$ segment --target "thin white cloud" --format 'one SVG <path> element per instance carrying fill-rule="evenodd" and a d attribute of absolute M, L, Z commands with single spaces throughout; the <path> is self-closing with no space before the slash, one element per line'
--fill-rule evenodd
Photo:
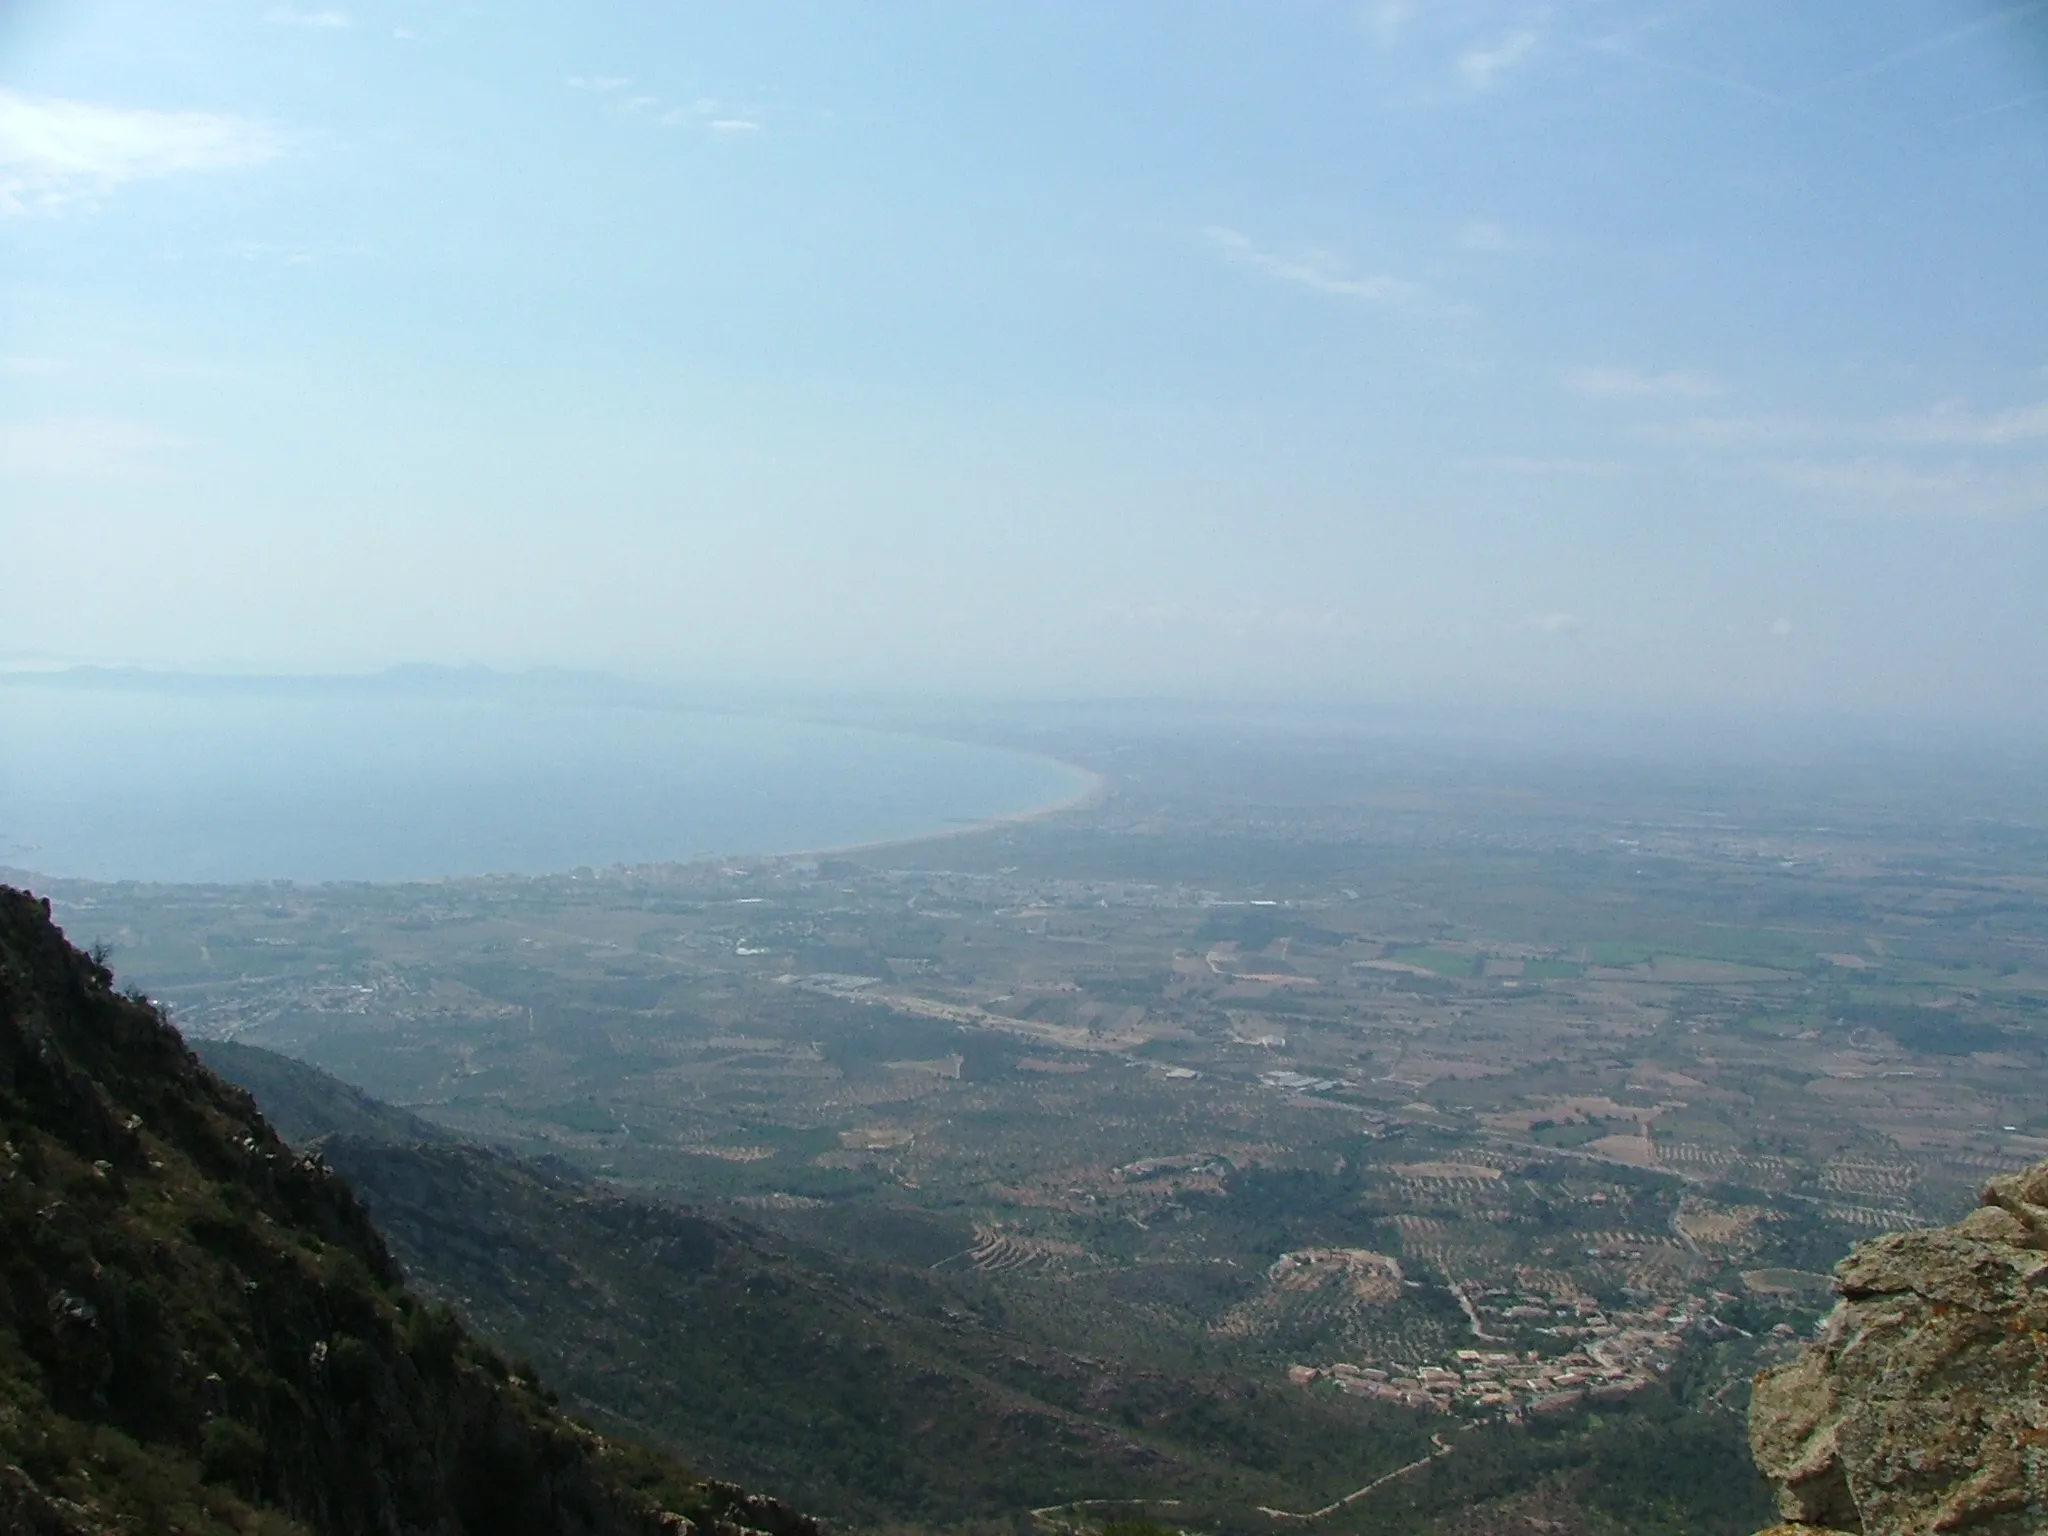
<path fill-rule="evenodd" d="M 1923 411 L 1865 420 L 1782 416 L 1719 417 L 1700 416 L 1643 428 L 1645 438 L 1673 447 L 1730 447 L 1806 443 L 1901 449 L 1940 447 L 2016 448 L 2048 441 L 2048 400 L 1982 413 L 1974 412 L 1958 402 L 1946 402 Z"/>
<path fill-rule="evenodd" d="M 1574 633 L 1584 628 L 1584 620 L 1574 613 L 1559 611 L 1536 616 L 1529 620 L 1526 627 L 1539 633 L 1562 636 Z"/>
<path fill-rule="evenodd" d="M 1943 402 L 1927 412 L 1893 419 L 1888 425 L 1893 436 L 1898 442 L 1937 445 L 2001 446 L 2048 440 L 2048 399 L 1983 415 L 1971 413 L 1961 402 Z"/>
<path fill-rule="evenodd" d="M 1845 424 L 1828 424 L 1808 418 L 1785 416 L 1716 417 L 1696 416 L 1677 421 L 1646 425 L 1639 429 L 1642 438 L 1663 446 L 1697 448 L 1731 448 L 1791 443 L 1847 434 Z"/>
<path fill-rule="evenodd" d="M 0 377 L 87 379 L 103 382 L 136 379 L 218 380 L 240 377 L 237 371 L 216 362 L 178 355 L 118 350 L 90 350 L 66 355 L 32 354 L 0 354 Z"/>
<path fill-rule="evenodd" d="M 1886 72 L 1928 53 L 1943 49 L 1972 35 L 2011 24 L 2043 9 L 2041 0 L 2022 0 L 2022 3 L 2008 5 L 1999 10 L 1918 40 L 1808 86 L 1797 94 L 1812 96 Z"/>
<path fill-rule="evenodd" d="M 758 113 L 749 115 L 746 109 L 726 105 L 713 98 L 699 98 L 688 106 L 666 104 L 660 96 L 645 92 L 627 93 L 635 83 L 630 77 L 603 75 L 568 76 L 566 84 L 572 89 L 601 98 L 615 116 L 638 118 L 668 128 L 696 126 L 715 138 L 729 139 L 748 136 L 765 130 Z"/>
<path fill-rule="evenodd" d="M 1365 9 L 1365 22 L 1367 28 L 1382 48 L 1391 49 L 1398 46 L 1415 12 L 1415 6 L 1405 0 L 1384 0 Z"/>
<path fill-rule="evenodd" d="M 1512 474 L 1535 476 L 1558 476 L 1576 478 L 1612 478 L 1629 473 L 1630 466 L 1621 460 L 1564 457 L 1508 456 L 1485 461 L 1488 466 Z"/>
<path fill-rule="evenodd" d="M 1230 608 L 1164 603 L 1134 605 L 1114 603 L 1097 606 L 1093 615 L 1100 624 L 1133 629 L 1181 629 L 1218 632 L 1241 638 L 1257 635 L 1310 635 L 1350 637 L 1362 631 L 1357 615 L 1342 607 L 1303 608 L 1295 606 L 1254 604 Z"/>
<path fill-rule="evenodd" d="M 226 247 L 227 253 L 244 262 L 290 266 L 302 266 L 329 260 L 371 258 L 376 254 L 375 248 L 359 244 L 334 244 L 306 245 L 271 242 L 244 241 Z"/>
<path fill-rule="evenodd" d="M 90 204 L 131 181 L 253 166 L 275 158 L 285 147 L 277 134 L 263 125 L 230 115 L 110 107 L 65 99 L 35 97 L 0 88 L 0 216 L 54 212 L 75 204 Z"/>
<path fill-rule="evenodd" d="M 162 455 L 183 445 L 183 438 L 147 424 L 102 418 L 76 417 L 0 424 L 0 477 L 23 477 L 114 480 L 147 480 L 163 478 Z"/>
<path fill-rule="evenodd" d="M 1211 622 L 1229 634 L 1243 637 L 1256 634 L 1346 636 L 1356 633 L 1359 627 L 1352 613 L 1340 607 L 1304 608 L 1289 605 L 1271 606 L 1255 605 L 1218 612 L 1211 617 Z"/>
<path fill-rule="evenodd" d="M 1843 511 L 1875 516 L 2010 519 L 2048 514 L 2048 466 L 1989 468 L 1966 462 L 1929 467 L 1880 456 L 1845 460 L 1794 460 L 1761 465 L 1763 474 L 1792 489 L 1813 494 Z"/>
<path fill-rule="evenodd" d="M 1794 492 L 1819 510 L 1887 517 L 2009 519 L 2048 515 L 2048 400 L 1981 412 L 1951 400 L 1917 412 L 1860 418 L 1772 415 L 1737 417 L 1700 416 L 1638 426 L 1635 434 L 1644 441 L 1721 458 L 1722 473 L 1765 479 Z"/>
<path fill-rule="evenodd" d="M 1210 226 L 1203 232 L 1210 243 L 1232 261 L 1287 283 L 1328 295 L 1429 318 L 1459 317 L 1469 313 L 1464 307 L 1444 302 L 1422 284 L 1390 275 L 1354 273 L 1342 259 L 1326 251 L 1313 250 L 1299 257 L 1287 257 L 1266 251 L 1241 232 L 1225 226 Z"/>
<path fill-rule="evenodd" d="M 1456 71 L 1461 81 L 1470 89 L 1482 92 L 1491 90 L 1503 76 L 1526 62 L 1537 48 L 1540 38 L 1537 32 L 1525 29 L 1511 33 L 1490 45 L 1472 48 L 1459 55 L 1456 64 Z"/>
<path fill-rule="evenodd" d="M 1624 367 L 1597 366 L 1565 369 L 1560 378 L 1564 387 L 1575 393 L 1597 397 L 1627 399 L 1710 399 L 1723 392 L 1719 382 L 1704 374 L 1686 371 L 1651 373 Z"/>
<path fill-rule="evenodd" d="M 1459 232 L 1457 243 L 1461 249 L 1480 252 L 1500 252 L 1516 249 L 1516 244 L 1501 226 L 1490 221 L 1474 220 L 1465 224 Z"/>
<path fill-rule="evenodd" d="M 349 28 L 353 22 L 348 13 L 337 9 L 308 10 L 281 4 L 266 13 L 265 20 L 270 23 L 319 30 L 339 30 Z"/>

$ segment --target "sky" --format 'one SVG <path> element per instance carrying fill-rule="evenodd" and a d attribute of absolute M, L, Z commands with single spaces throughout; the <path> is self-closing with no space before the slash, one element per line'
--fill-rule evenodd
<path fill-rule="evenodd" d="M 418 663 L 580 667 L 725 688 L 1331 701 L 2048 726 L 2048 6 L 1897 0 L 1708 4 L 1079 0 L 874 4 L 633 0 L 0 0 L 0 664 L 319 672 Z"/>

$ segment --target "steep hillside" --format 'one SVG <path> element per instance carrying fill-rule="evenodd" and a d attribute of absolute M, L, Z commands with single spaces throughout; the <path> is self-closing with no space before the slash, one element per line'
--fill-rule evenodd
<path fill-rule="evenodd" d="M 776 1487 L 840 1519 L 875 1525 L 911 1520 L 945 1525 L 1088 1497 L 1175 1498 L 1207 1508 L 1292 1500 L 1303 1486 L 1347 1491 L 1367 1470 L 1396 1465 L 1428 1449 L 1425 1429 L 1408 1415 L 1320 1404 L 1284 1387 L 1185 1379 L 1086 1357 L 1005 1330 L 972 1282 L 827 1254 L 733 1218 L 656 1202 L 477 1146 L 336 1133 L 316 1142 L 321 1157 L 348 1178 L 414 1279 L 508 1349 L 532 1357 L 580 1410 L 627 1433 L 663 1440 L 721 1475 Z M 263 1066 L 272 1087 L 300 1103 L 333 1102 L 314 1069 L 273 1057 Z"/>
<path fill-rule="evenodd" d="M 1260 1379 L 1188 1373 L 1077 1352 L 1011 1324 L 980 1278 L 850 1258 L 725 1215 L 668 1205 L 471 1145 L 412 1142 L 402 1114 L 347 1092 L 317 1069 L 257 1050 L 207 1047 L 213 1060 L 288 1105 L 339 1104 L 349 1125 L 388 1133 L 325 1136 L 316 1145 L 358 1190 L 411 1276 L 504 1346 L 527 1356 L 596 1422 L 677 1446 L 695 1465 L 780 1490 L 839 1519 L 865 1526 L 1015 1524 L 1027 1510 L 1084 1498 L 1170 1499 L 1157 1513 L 1194 1528 L 1271 1532 L 1278 1527 L 1258 1506 L 1310 1510 L 1429 1454 L 1443 1421 Z M 1705 1417 L 1665 1394 L 1616 1416 L 1456 1434 L 1453 1453 L 1398 1479 L 1321 1529 L 1433 1532 L 1748 1532 L 1760 1512 L 1731 1420 Z M 911 1213 L 862 1211 L 848 1219 L 907 1222 Z"/>
<path fill-rule="evenodd" d="M 771 1502 L 696 1481 L 657 1457 L 608 1444 L 558 1414 L 544 1390 L 469 1336 L 451 1313 L 411 1296 L 360 1203 L 322 1160 L 294 1152 L 259 1115 L 250 1097 L 206 1071 L 150 1005 L 117 992 L 107 968 L 65 943 L 41 901 L 0 887 L 0 1529 L 25 1532 L 506 1533 L 680 1533 L 695 1524 L 808 1536 L 816 1527 Z"/>
<path fill-rule="evenodd" d="M 200 1060 L 215 1074 L 252 1094 L 267 1122 L 291 1144 L 302 1147 L 319 1137 L 343 1135 L 398 1142 L 444 1142 L 456 1139 L 426 1119 L 383 1102 L 330 1075 L 277 1053 L 227 1040 L 188 1041 Z"/>

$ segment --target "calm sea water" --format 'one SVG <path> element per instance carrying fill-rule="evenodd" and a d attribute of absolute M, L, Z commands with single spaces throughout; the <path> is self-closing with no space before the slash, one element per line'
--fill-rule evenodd
<path fill-rule="evenodd" d="M 1086 776 L 1063 764 L 1018 753 L 861 729 L 530 696 L 395 696 L 230 688 L 98 687 L 12 682 L 0 686 L 0 865 L 47 875 L 170 882 L 391 881 L 793 851 L 912 837 L 1056 802 L 1080 792 Z"/>

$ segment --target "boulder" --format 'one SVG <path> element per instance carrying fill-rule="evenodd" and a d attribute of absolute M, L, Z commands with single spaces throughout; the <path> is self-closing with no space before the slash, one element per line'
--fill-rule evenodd
<path fill-rule="evenodd" d="M 1835 1270 L 1840 1302 L 1799 1358 L 1757 1377 L 1750 1413 L 1750 1441 L 1758 1467 L 1775 1486 L 1784 1524 L 1764 1536 L 1813 1536 L 1830 1531 L 1858 1536 L 2037 1536 L 2048 1529 L 2048 1163 L 1990 1182 L 1977 1209 L 1951 1227 L 1891 1234 L 1858 1246 Z"/>

